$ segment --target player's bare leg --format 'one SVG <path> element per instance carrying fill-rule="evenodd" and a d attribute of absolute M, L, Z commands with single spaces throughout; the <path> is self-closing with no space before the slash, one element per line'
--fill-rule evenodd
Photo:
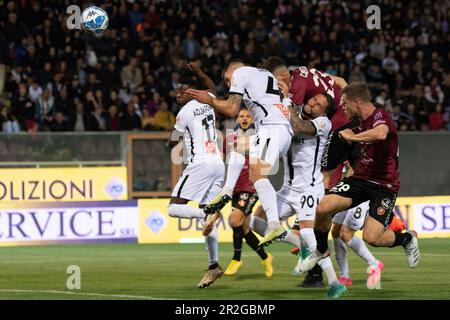
<path fill-rule="evenodd" d="M 370 216 L 368 216 L 365 222 L 363 233 L 363 239 L 372 246 L 381 247 L 391 247 L 402 246 L 404 249 L 406 254 L 409 267 L 414 269 L 418 265 L 420 258 L 420 254 L 418 245 L 417 236 L 414 231 L 409 231 L 405 233 L 398 232 L 387 229 L 381 223 Z"/>

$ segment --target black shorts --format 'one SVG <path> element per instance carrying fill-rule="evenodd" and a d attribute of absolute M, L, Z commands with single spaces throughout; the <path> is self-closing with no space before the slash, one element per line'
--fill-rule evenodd
<path fill-rule="evenodd" d="M 232 199 L 232 207 L 240 210 L 246 215 L 248 215 L 252 213 L 253 208 L 256 203 L 258 199 L 258 197 L 256 193 L 247 192 L 243 191 L 244 192 L 238 192 L 233 194 Z"/>
<path fill-rule="evenodd" d="M 351 144 L 340 138 L 339 132 L 346 129 L 353 128 L 357 127 L 360 121 L 356 119 L 341 127 L 330 132 L 323 153 L 321 165 L 322 171 L 335 170 L 338 166 L 338 165 L 348 160 L 351 166 L 359 157 L 358 150 L 356 142 Z"/>
<path fill-rule="evenodd" d="M 352 204 L 350 208 L 356 207 L 360 204 L 369 200 L 369 215 L 373 218 L 378 221 L 386 227 L 390 224 L 393 218 L 393 211 L 397 195 L 396 193 L 386 187 L 380 185 L 369 181 L 352 177 L 346 177 L 334 187 L 330 190 L 330 194 L 337 194 L 337 195 L 352 199 Z"/>

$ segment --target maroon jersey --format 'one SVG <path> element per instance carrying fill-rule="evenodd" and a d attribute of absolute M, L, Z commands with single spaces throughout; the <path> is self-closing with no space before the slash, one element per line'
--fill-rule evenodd
<path fill-rule="evenodd" d="M 386 111 L 381 108 L 377 108 L 366 120 L 361 120 L 360 126 L 356 131 L 361 132 L 369 130 L 383 124 L 388 127 L 389 132 L 385 140 L 371 143 L 359 143 L 361 154 L 354 169 L 354 177 L 378 183 L 388 188 L 397 193 L 400 187 L 398 163 L 398 137 L 395 125 L 390 115 Z"/>
<path fill-rule="evenodd" d="M 291 100 L 297 105 L 305 104 L 308 100 L 316 95 L 326 93 L 333 97 L 337 108 L 335 115 L 331 118 L 332 126 L 332 130 L 341 127 L 349 122 L 343 110 L 343 106 L 341 100 L 341 88 L 337 85 L 332 77 L 316 69 L 309 69 L 304 66 L 302 66 L 293 71 L 291 78 L 292 79 L 289 93 Z"/>
<path fill-rule="evenodd" d="M 244 192 L 256 193 L 255 189 L 249 178 L 249 157 L 247 154 L 245 157 L 245 162 L 244 166 L 236 183 L 233 193 Z M 237 132 L 232 133 L 227 135 L 224 142 L 223 147 L 223 153 L 226 154 L 233 149 L 233 145 L 237 138 Z"/>

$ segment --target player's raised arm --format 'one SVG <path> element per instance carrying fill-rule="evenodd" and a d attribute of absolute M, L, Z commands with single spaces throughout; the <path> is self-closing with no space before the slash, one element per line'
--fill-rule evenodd
<path fill-rule="evenodd" d="M 207 88 L 206 90 L 214 94 L 216 93 L 216 88 L 214 83 L 210 77 L 204 73 L 200 67 L 198 62 L 197 62 L 192 61 L 187 63 L 186 67 L 200 79 L 203 85 Z"/>
<path fill-rule="evenodd" d="M 188 89 L 186 92 L 194 99 L 202 103 L 208 104 L 220 113 L 224 114 L 228 116 L 236 116 L 239 110 L 242 100 L 242 95 L 233 93 L 230 94 L 227 100 L 223 100 L 215 98 L 209 94 L 207 90 L 202 90 Z"/>

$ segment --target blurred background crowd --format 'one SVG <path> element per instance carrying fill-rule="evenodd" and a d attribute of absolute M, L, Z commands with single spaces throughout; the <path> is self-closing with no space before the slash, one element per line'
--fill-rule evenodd
<path fill-rule="evenodd" d="M 230 57 L 239 57 L 258 67 L 268 56 L 280 56 L 293 66 L 304 65 L 344 77 L 349 81 L 366 81 L 371 88 L 375 100 L 389 110 L 400 131 L 450 130 L 450 3 L 444 0 L 400 1 L 389 0 L 371 1 L 258 0 L 174 1 L 94 1 L 108 12 L 110 20 L 108 30 L 99 38 L 66 28 L 67 6 L 75 4 L 83 8 L 93 3 L 89 1 L 41 0 L 0 1 L 0 120 L 3 132 L 71 131 L 171 130 L 178 110 L 175 99 L 175 90 L 189 60 L 197 60 L 216 84 L 219 96 L 225 96 L 227 91 L 221 80 L 221 70 Z M 381 8 L 381 30 L 369 30 L 366 26 L 366 9 L 373 3 Z M 218 115 L 218 129 L 233 128 L 234 120 Z"/>

